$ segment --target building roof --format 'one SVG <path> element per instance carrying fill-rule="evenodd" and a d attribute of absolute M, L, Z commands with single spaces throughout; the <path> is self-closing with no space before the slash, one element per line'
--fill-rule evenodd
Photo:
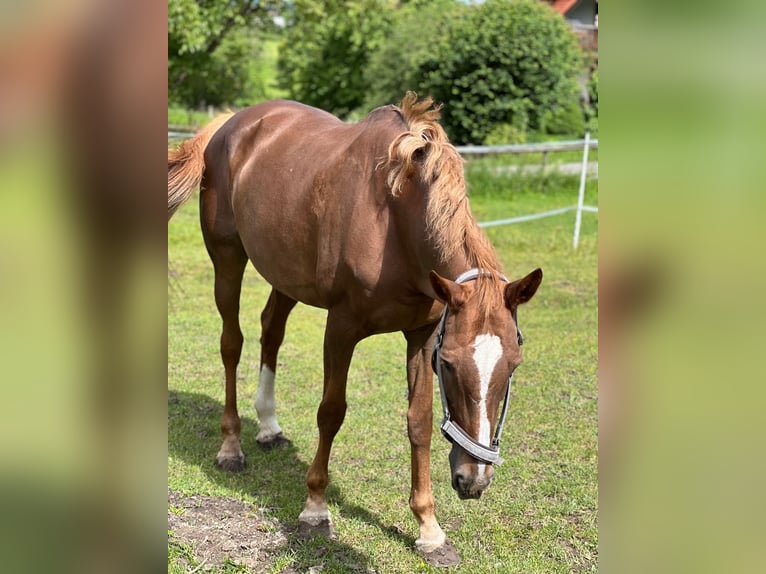
<path fill-rule="evenodd" d="M 564 15 L 576 5 L 580 0 L 554 0 L 549 2 L 552 7 L 563 15 Z"/>

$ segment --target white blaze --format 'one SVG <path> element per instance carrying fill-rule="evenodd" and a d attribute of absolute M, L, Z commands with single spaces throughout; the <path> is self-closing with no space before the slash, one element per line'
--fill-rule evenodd
<path fill-rule="evenodd" d="M 473 357 L 479 374 L 480 386 L 480 396 L 479 407 L 480 425 L 478 442 L 485 446 L 489 446 L 491 429 L 486 402 L 491 378 L 495 368 L 502 355 L 502 346 L 499 336 L 488 334 L 481 334 L 476 337 L 474 344 L 474 353 Z M 479 463 L 478 468 L 479 477 L 484 475 L 486 465 Z"/>
<path fill-rule="evenodd" d="M 267 366 L 263 364 L 259 379 L 259 383 L 256 395 L 255 405 L 260 423 L 260 430 L 256 438 L 260 441 L 267 441 L 282 432 L 277 420 L 275 410 L 276 405 L 274 392 L 275 384 L 275 373 Z"/>

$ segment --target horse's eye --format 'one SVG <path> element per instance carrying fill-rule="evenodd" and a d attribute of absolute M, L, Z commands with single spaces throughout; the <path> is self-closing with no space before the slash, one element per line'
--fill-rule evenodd
<path fill-rule="evenodd" d="M 455 369 L 454 364 L 446 360 L 442 359 L 442 367 L 446 370 L 450 372 L 454 373 Z"/>

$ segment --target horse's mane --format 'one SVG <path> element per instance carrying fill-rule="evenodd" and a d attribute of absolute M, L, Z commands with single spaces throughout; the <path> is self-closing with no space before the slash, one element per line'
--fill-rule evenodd
<path fill-rule="evenodd" d="M 431 97 L 419 101 L 413 92 L 407 92 L 400 105 L 400 112 L 408 130 L 398 135 L 388 147 L 388 183 L 395 197 L 403 192 L 407 180 L 415 171 L 419 171 L 420 178 L 429 185 L 429 194 L 426 212 L 426 227 L 442 261 L 447 262 L 462 250 L 471 266 L 493 272 L 500 272 L 500 267 L 497 257 L 484 232 L 479 228 L 469 207 L 463 170 L 463 160 L 438 122 L 440 115 L 440 106 L 435 106 Z M 482 300 L 487 297 L 486 281 L 478 280 L 478 286 Z"/>

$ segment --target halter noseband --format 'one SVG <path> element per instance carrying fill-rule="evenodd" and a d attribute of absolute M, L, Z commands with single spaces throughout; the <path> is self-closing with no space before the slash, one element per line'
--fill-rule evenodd
<path fill-rule="evenodd" d="M 502 409 L 491 445 L 488 447 L 477 442 L 456 423 L 451 419 L 443 382 L 442 370 L 441 349 L 445 328 L 448 307 L 445 305 L 438 329 L 432 353 L 432 366 L 437 376 L 444 417 L 440 428 L 446 439 L 459 446 L 471 456 L 483 463 L 490 464 L 499 464 L 503 462 L 499 455 L 499 444 L 508 407 L 512 380 L 512 373 L 509 378 Z M 472 269 L 460 275 L 454 282 L 460 284 L 476 279 L 481 275 L 492 276 L 489 272 Z M 523 345 L 523 338 L 517 323 L 517 337 L 519 346 Z M 500 274 L 498 278 L 507 283 L 507 278 Z M 516 313 L 514 309 L 513 318 L 517 322 Z"/>

